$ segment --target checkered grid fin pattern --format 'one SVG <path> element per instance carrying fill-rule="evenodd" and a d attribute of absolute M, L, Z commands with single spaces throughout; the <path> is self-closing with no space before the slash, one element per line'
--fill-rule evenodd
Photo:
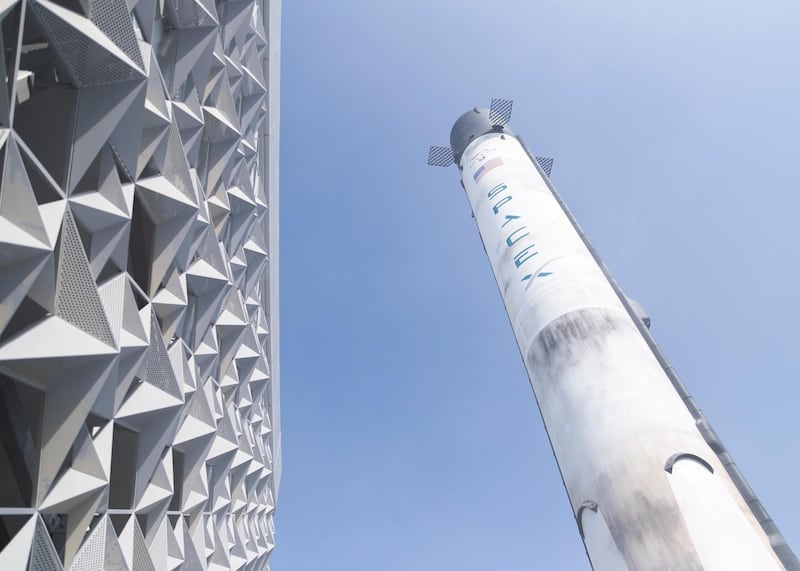
<path fill-rule="evenodd" d="M 491 101 L 489 117 L 493 125 L 505 126 L 510 120 L 513 105 L 513 101 L 509 99 L 501 99 L 493 98 Z"/>
<path fill-rule="evenodd" d="M 537 162 L 548 178 L 550 176 L 553 165 L 554 159 L 549 157 L 540 157 L 535 157 Z"/>
<path fill-rule="evenodd" d="M 454 158 L 452 149 L 448 146 L 430 146 L 428 157 L 428 165 L 433 166 L 446 167 L 454 163 Z"/>

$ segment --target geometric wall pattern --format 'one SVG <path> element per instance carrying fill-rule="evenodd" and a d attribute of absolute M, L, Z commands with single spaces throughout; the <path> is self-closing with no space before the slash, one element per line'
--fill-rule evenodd
<path fill-rule="evenodd" d="M 273 517 L 277 480 L 277 345 L 277 260 L 272 260 L 277 209 L 276 149 L 277 84 L 271 87 L 270 36 L 272 6 L 263 0 L 0 0 L 0 73 L 6 80 L 0 87 L 0 571 L 266 569 L 274 541 Z"/>

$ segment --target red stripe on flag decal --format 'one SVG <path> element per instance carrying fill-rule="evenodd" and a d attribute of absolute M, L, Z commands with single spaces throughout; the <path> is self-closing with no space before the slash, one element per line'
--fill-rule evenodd
<path fill-rule="evenodd" d="M 474 173 L 473 178 L 476 183 L 486 174 L 493 169 L 500 166 L 504 165 L 502 158 L 497 157 L 489 160 L 485 163 Z"/>

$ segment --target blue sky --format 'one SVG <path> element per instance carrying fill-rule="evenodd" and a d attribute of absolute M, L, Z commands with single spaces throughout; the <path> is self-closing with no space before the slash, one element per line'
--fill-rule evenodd
<path fill-rule="evenodd" d="M 283 477 L 278 505 L 274 571 L 341 570 L 353 571 L 589 569 L 514 339 L 454 168 L 436 170 L 425 165 L 428 144 L 446 144 L 452 122 L 465 110 L 499 96 L 515 99 L 512 126 L 537 154 L 555 157 L 553 182 L 623 288 L 649 311 L 654 335 L 794 549 L 800 550 L 797 441 L 800 437 L 798 335 L 800 272 L 795 238 L 800 202 L 797 150 L 800 146 L 800 6 L 796 2 L 678 1 L 672 3 L 564 1 L 325 2 L 294 0 L 283 6 L 281 210 L 282 380 Z"/>

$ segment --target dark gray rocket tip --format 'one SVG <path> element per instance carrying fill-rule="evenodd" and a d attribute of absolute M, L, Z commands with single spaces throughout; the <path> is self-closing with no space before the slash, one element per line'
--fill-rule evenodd
<path fill-rule="evenodd" d="M 450 143 L 453 153 L 455 163 L 458 165 L 464 151 L 474 139 L 491 132 L 506 133 L 510 133 L 507 127 L 499 125 L 493 125 L 493 121 L 490 118 L 490 110 L 476 107 L 475 108 L 463 114 L 455 123 L 451 131 L 450 138 Z"/>

